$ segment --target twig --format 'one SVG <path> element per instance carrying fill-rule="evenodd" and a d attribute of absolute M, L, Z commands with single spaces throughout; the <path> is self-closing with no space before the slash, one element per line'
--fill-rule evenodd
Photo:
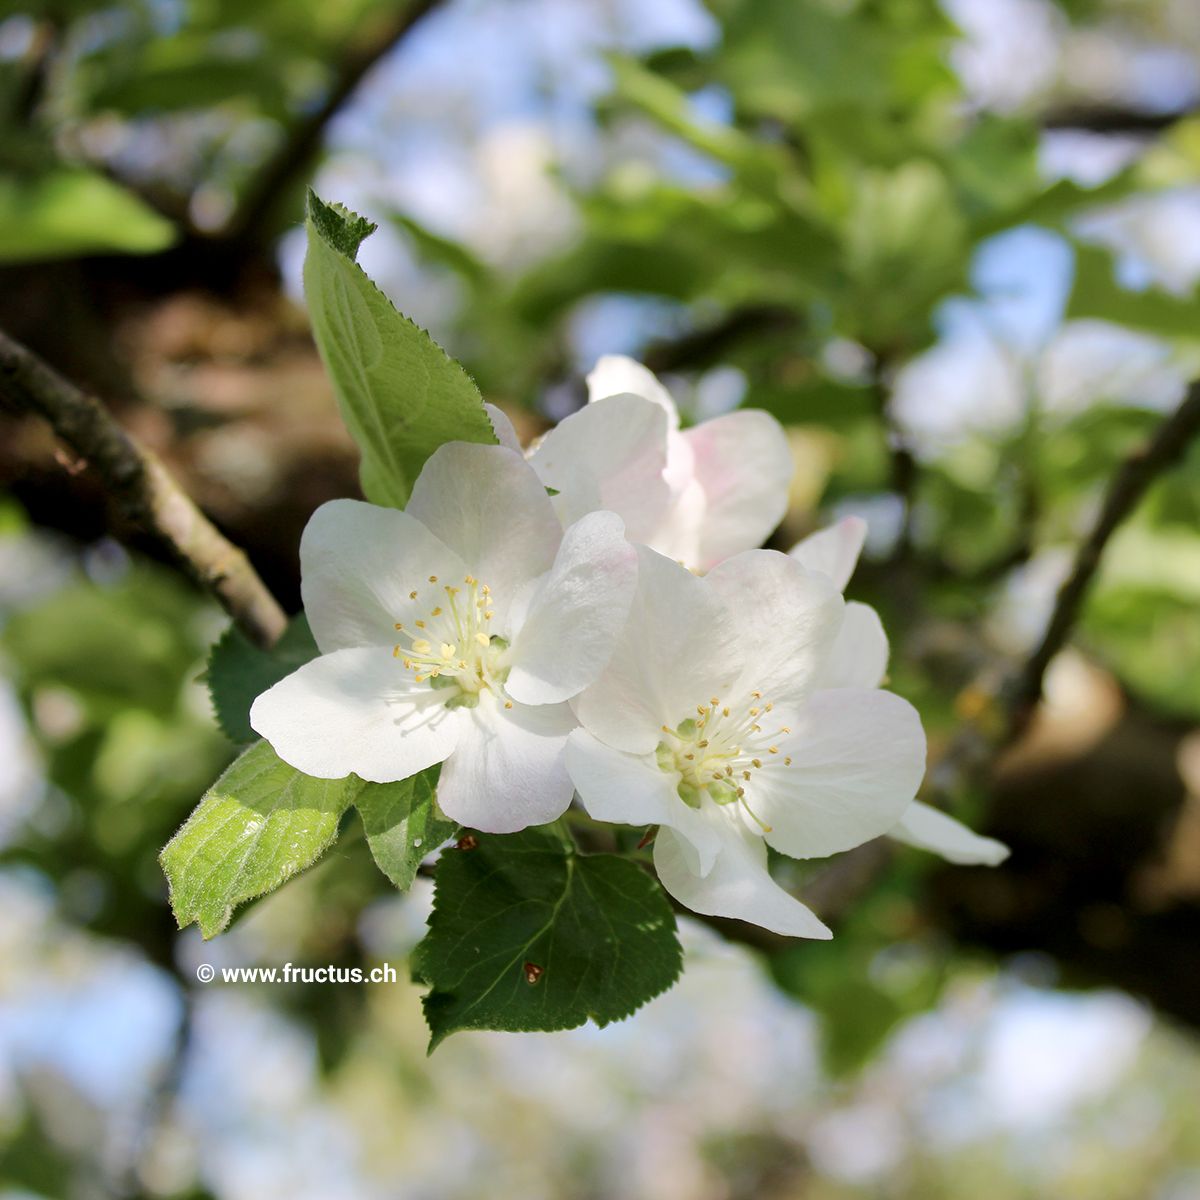
<path fill-rule="evenodd" d="M 1191 110 L 1160 112 L 1105 106 L 1076 106 L 1051 110 L 1042 117 L 1040 123 L 1043 128 L 1079 130 L 1105 134 L 1149 135 L 1159 133 L 1193 114 Z"/>
<path fill-rule="evenodd" d="M 1113 477 L 1093 528 L 1079 548 L 1071 573 L 1059 592 L 1053 612 L 1041 642 L 1023 668 L 1012 696 L 1006 745 L 1024 731 L 1041 696 L 1044 676 L 1051 660 L 1064 645 L 1080 613 L 1082 604 L 1110 537 L 1141 500 L 1152 481 L 1182 458 L 1192 438 L 1200 432 L 1200 380 L 1190 386 L 1187 396 L 1177 410 L 1161 424 L 1149 443 L 1130 454 Z"/>
<path fill-rule="evenodd" d="M 80 390 L 19 343 L 0 330 L 0 396 L 46 420 L 61 439 L 99 474 L 110 492 L 132 520 L 165 544 L 193 579 L 216 597 L 241 630 L 258 645 L 268 646 L 276 640 L 286 626 L 286 616 L 240 549 L 229 543 L 180 488 L 157 456 L 124 430 L 98 400 Z"/>
<path fill-rule="evenodd" d="M 356 90 L 368 72 L 398 44 L 419 21 L 439 4 L 441 0 L 410 0 L 376 39 L 366 46 L 347 55 L 322 103 L 293 126 L 285 140 L 248 187 L 231 219 L 218 235 L 219 239 L 244 243 L 259 240 L 278 198 L 304 171 L 319 148 L 326 127 Z"/>

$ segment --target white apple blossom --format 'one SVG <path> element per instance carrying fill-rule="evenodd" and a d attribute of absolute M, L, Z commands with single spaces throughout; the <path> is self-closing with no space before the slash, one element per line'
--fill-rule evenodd
<path fill-rule="evenodd" d="M 530 452 L 530 462 L 544 483 L 555 490 L 554 505 L 565 525 L 594 510 L 610 510 L 623 517 L 630 540 L 648 546 L 696 570 L 705 571 L 731 555 L 760 546 L 784 516 L 794 465 L 783 428 L 768 413 L 752 410 L 734 411 L 684 431 L 672 396 L 646 367 L 624 356 L 604 356 L 588 376 L 589 403 L 551 429 Z M 511 445 L 516 441 L 507 422 L 492 415 L 502 441 Z"/>
<path fill-rule="evenodd" d="M 802 859 L 841 852 L 894 828 L 912 800 L 924 772 L 925 745 L 918 715 L 904 700 L 879 688 L 830 686 L 829 664 L 845 618 L 845 605 L 832 579 L 774 551 L 749 551 L 729 559 L 702 578 L 647 548 L 639 548 L 638 584 L 628 622 L 604 674 L 572 702 L 582 727 L 569 737 L 566 765 L 586 809 L 597 819 L 637 825 L 659 825 L 653 856 L 660 880 L 671 894 L 696 912 L 740 918 L 790 936 L 828 937 L 831 933 L 810 910 L 775 883 L 767 871 L 767 845 Z"/>
<path fill-rule="evenodd" d="M 822 675 L 823 688 L 878 688 L 885 678 L 889 650 L 886 635 L 877 613 L 868 605 L 853 601 L 846 604 L 844 621 Z M 979 835 L 940 810 L 914 799 L 888 834 L 895 839 L 937 853 L 953 863 L 995 865 L 1007 858 L 1010 850 L 1000 841 Z M 822 573 L 840 590 L 844 590 L 856 566 L 868 531 L 865 520 L 851 516 L 802 540 L 788 553 L 808 570 Z"/>
<path fill-rule="evenodd" d="M 542 484 L 521 455 L 503 447 L 449 443 L 428 458 L 405 512 L 342 499 L 319 507 L 305 530 L 300 550 L 304 607 L 321 655 L 256 698 L 250 723 L 287 763 L 316 778 L 340 778 L 352 773 L 372 782 L 399 781 L 442 761 L 438 802 L 450 818 L 484 831 L 502 833 L 553 820 L 570 804 L 573 789 L 564 767 L 564 742 L 575 721 L 567 701 L 600 675 L 626 617 L 635 586 L 637 558 L 618 517 L 605 511 L 588 514 L 564 532 Z"/>

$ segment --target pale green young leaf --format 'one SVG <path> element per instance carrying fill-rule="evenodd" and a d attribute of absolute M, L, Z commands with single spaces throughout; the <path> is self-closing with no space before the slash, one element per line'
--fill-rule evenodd
<path fill-rule="evenodd" d="M 413 976 L 431 988 L 423 1001 L 433 1048 L 449 1034 L 462 1029 L 545 1031 L 577 1027 L 590 1018 L 601 1026 L 627 1016 L 675 983 L 683 962 L 672 909 L 655 880 L 629 860 L 610 855 L 582 856 L 550 826 L 505 836 L 475 834 L 439 858 L 429 932 L 413 954 Z"/>
<path fill-rule="evenodd" d="M 195 920 L 206 939 L 220 933 L 228 924 L 235 906 L 271 891 L 316 860 L 334 840 L 340 818 L 362 784 L 356 777 L 327 781 L 306 776 L 280 760 L 267 742 L 259 742 L 248 749 L 223 773 L 161 853 L 160 860 L 168 880 L 172 909 L 181 928 Z"/>
<path fill-rule="evenodd" d="M 308 203 L 308 248 L 304 268 L 304 284 L 315 340 L 334 384 L 343 417 L 362 454 L 360 476 L 364 494 L 373 503 L 403 507 L 425 460 L 443 443 L 454 440 L 494 444 L 495 436 L 474 381 L 423 330 L 397 311 L 354 260 L 361 241 L 376 227 L 340 206 L 326 204 L 310 191 Z"/>
<path fill-rule="evenodd" d="M 436 767 L 402 781 L 384 784 L 364 783 L 354 802 L 363 821 L 369 847 L 376 863 L 398 890 L 407 891 L 411 886 L 422 859 L 453 833 L 456 826 L 442 815 L 436 806 L 435 793 L 438 771 Z"/>

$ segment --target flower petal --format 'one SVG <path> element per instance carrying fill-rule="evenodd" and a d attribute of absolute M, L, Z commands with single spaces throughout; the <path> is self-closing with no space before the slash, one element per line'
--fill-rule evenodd
<path fill-rule="evenodd" d="M 838 589 L 844 591 L 856 565 L 866 538 L 867 524 L 861 517 L 849 516 L 824 529 L 817 531 L 799 542 L 788 553 L 810 571 L 819 571 L 832 579 Z"/>
<path fill-rule="evenodd" d="M 914 801 L 905 811 L 899 823 L 889 831 L 889 836 L 913 846 L 933 852 L 953 863 L 967 865 L 996 865 L 1004 861 L 1010 854 L 1009 848 L 998 840 L 976 834 L 965 825 L 941 811 L 919 801 Z"/>
<path fill-rule="evenodd" d="M 670 394 L 653 373 L 641 363 L 623 355 L 608 355 L 601 357 L 587 377 L 589 404 L 615 395 L 630 394 L 652 401 L 667 413 L 671 429 L 678 429 L 680 421 L 677 408 Z"/>
<path fill-rule="evenodd" d="M 566 531 L 553 566 L 543 578 L 529 604 L 526 617 L 512 644 L 512 669 L 505 687 L 510 697 L 524 704 L 558 703 L 574 696 L 597 679 L 610 659 L 617 638 L 625 624 L 636 586 L 638 557 L 636 549 L 625 540 L 623 523 L 614 513 L 598 512 L 585 516 Z"/>
<path fill-rule="evenodd" d="M 889 651 L 888 642 L 879 617 L 874 609 L 862 603 L 851 601 L 846 604 L 844 619 L 829 657 L 822 672 L 819 687 L 823 689 L 852 688 L 875 688 L 880 686 L 886 674 Z"/>
<path fill-rule="evenodd" d="M 770 829 L 766 839 L 775 848 L 796 858 L 818 857 L 844 851 L 893 829 L 914 797 L 925 770 L 925 739 L 916 710 L 900 697 L 882 690 L 841 689 L 816 692 L 798 711 L 788 716 L 790 733 L 779 741 L 779 752 L 754 775 L 754 791 L 749 797 L 755 812 Z"/>
<path fill-rule="evenodd" d="M 682 852 L 688 854 L 689 870 L 702 876 L 710 870 L 721 844 L 718 832 L 709 819 L 680 800 L 676 790 L 678 776 L 661 771 L 652 757 L 628 754 L 607 746 L 582 729 L 576 729 L 568 739 L 566 758 L 568 772 L 587 812 L 597 820 L 636 826 L 655 825 L 672 827 L 682 837 Z"/>
<path fill-rule="evenodd" d="M 844 601 L 827 577 L 810 573 L 788 556 L 775 551 L 753 550 L 730 558 L 707 574 L 706 581 L 725 602 L 737 629 L 743 670 L 742 683 L 746 692 L 757 691 L 772 702 L 794 702 L 808 692 L 817 682 L 832 651 L 843 617 Z"/>
<path fill-rule="evenodd" d="M 324 654 L 356 646 L 384 646 L 395 641 L 394 622 L 408 622 L 428 612 L 428 600 L 410 599 L 411 590 L 424 588 L 429 575 L 459 578 L 467 568 L 459 557 L 409 513 L 342 498 L 321 505 L 311 517 L 300 541 L 303 605 L 316 642 Z"/>
<path fill-rule="evenodd" d="M 438 803 L 449 818 L 484 832 L 507 833 L 555 820 L 571 803 L 573 787 L 565 768 L 564 753 L 568 733 L 576 723 L 567 705 L 504 708 L 494 697 L 485 694 L 476 708 L 462 710 L 468 717 L 456 749 L 439 774 Z"/>
<path fill-rule="evenodd" d="M 505 447 L 453 442 L 442 445 L 426 462 L 415 485 L 406 512 L 415 517 L 461 557 L 469 571 L 492 590 L 498 626 L 503 627 L 507 609 L 520 585 L 544 573 L 551 566 L 561 538 L 561 528 L 551 502 L 536 474 L 518 453 Z"/>
<path fill-rule="evenodd" d="M 638 584 L 625 627 L 616 642 L 605 673 L 572 703 L 580 721 L 594 735 L 611 746 L 637 754 L 650 753 L 658 744 L 663 723 L 674 728 L 715 692 L 727 688 L 738 673 L 735 632 L 728 613 L 705 579 L 697 578 L 685 568 L 643 546 L 638 548 Z"/>
<path fill-rule="evenodd" d="M 628 539 L 648 544 L 670 509 L 671 489 L 663 474 L 667 464 L 667 416 L 657 404 L 635 395 L 617 395 L 595 402 L 568 416 L 546 434 L 528 461 L 544 484 L 558 491 L 553 504 L 564 525 L 570 525 L 591 511 L 613 510 L 625 521 Z"/>
<path fill-rule="evenodd" d="M 353 773 L 371 782 L 399 781 L 446 759 L 455 749 L 463 725 L 462 710 L 447 710 L 441 693 L 411 681 L 383 647 L 361 647 L 341 650 L 314 659 L 257 697 L 250 711 L 250 725 L 271 744 L 281 759 L 302 772 L 320 778 L 341 778 Z"/>
<path fill-rule="evenodd" d="M 520 453 L 524 452 L 512 421 L 502 409 L 485 401 L 484 408 L 487 413 L 497 440 L 500 445 Z"/>
<path fill-rule="evenodd" d="M 761 838 L 745 829 L 735 814 L 714 813 L 728 828 L 721 840 L 721 851 L 708 875 L 700 876 L 690 868 L 688 851 L 682 837 L 670 828 L 661 828 L 654 843 L 654 862 L 661 884 L 678 901 L 694 912 L 715 916 L 741 919 L 786 936 L 830 939 L 833 934 L 810 909 L 778 885 L 768 873 L 766 847 Z"/>
<path fill-rule="evenodd" d="M 794 464 L 785 433 L 778 421 L 765 412 L 744 409 L 711 420 L 683 433 L 694 453 L 694 476 L 704 490 L 707 501 L 697 567 L 704 570 L 735 554 L 761 546 L 785 515 Z"/>

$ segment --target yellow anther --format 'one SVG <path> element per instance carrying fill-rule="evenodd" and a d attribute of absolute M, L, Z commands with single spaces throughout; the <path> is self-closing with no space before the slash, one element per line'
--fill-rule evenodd
<path fill-rule="evenodd" d="M 710 702 L 714 707 L 720 704 L 719 697 L 711 697 Z"/>
<path fill-rule="evenodd" d="M 686 760 L 691 761 L 695 759 L 695 753 L 689 753 L 684 756 Z"/>
<path fill-rule="evenodd" d="M 791 734 L 791 729 L 785 726 L 781 728 L 780 732 L 784 734 Z"/>
<path fill-rule="evenodd" d="M 439 578 L 435 575 L 431 575 L 427 578 L 429 583 L 437 583 Z"/>
<path fill-rule="evenodd" d="M 431 612 L 431 616 L 436 617 L 442 615 L 443 610 L 440 606 L 436 606 Z"/>
<path fill-rule="evenodd" d="M 459 660 L 457 666 L 458 664 L 459 669 L 465 669 L 469 666 L 466 660 Z"/>
<path fill-rule="evenodd" d="M 504 707 L 507 709 L 512 709 L 514 704 L 510 701 L 506 701 Z"/>
<path fill-rule="evenodd" d="M 449 585 L 445 585 L 444 590 L 451 598 L 455 597 L 459 594 L 460 590 L 459 588 Z"/>
<path fill-rule="evenodd" d="M 415 590 L 409 592 L 409 596 L 410 600 L 415 600 L 419 593 Z"/>
<path fill-rule="evenodd" d="M 401 653 L 401 646 L 397 644 L 393 648 L 393 657 L 399 657 Z"/>
<path fill-rule="evenodd" d="M 494 616 L 494 611 L 490 610 L 484 612 L 484 620 L 491 620 Z"/>
<path fill-rule="evenodd" d="M 698 742 L 699 748 L 704 748 L 708 747 L 709 743 L 708 739 L 705 739 Z"/>
<path fill-rule="evenodd" d="M 713 772 L 712 776 L 714 780 L 721 781 L 722 779 L 722 773 L 718 771 L 719 772 Z"/>
<path fill-rule="evenodd" d="M 773 702 L 769 702 L 764 705 L 765 711 L 769 712 L 773 710 Z"/>
<path fill-rule="evenodd" d="M 427 654 L 431 649 L 431 643 L 424 639 L 418 639 L 413 642 L 412 647 L 413 651 L 418 654 Z"/>
<path fill-rule="evenodd" d="M 756 758 L 752 760 L 753 767 L 758 768 L 762 768 L 762 762 L 760 758 Z"/>
<path fill-rule="evenodd" d="M 790 766 L 792 762 L 791 756 L 786 756 L 784 759 L 784 765 Z"/>
<path fill-rule="evenodd" d="M 751 778 L 751 772 L 747 770 L 742 772 L 744 780 L 749 781 Z"/>
<path fill-rule="evenodd" d="M 414 681 L 419 683 L 424 682 L 426 677 L 419 674 L 414 675 Z"/>
<path fill-rule="evenodd" d="M 705 706 L 701 705 L 697 705 L 697 711 L 698 715 L 703 716 L 707 714 L 708 710 Z"/>
<path fill-rule="evenodd" d="M 450 643 L 442 643 L 440 647 L 441 655 L 445 660 L 453 660 L 457 652 L 457 645 Z"/>
<path fill-rule="evenodd" d="M 475 634 L 475 640 L 481 647 L 488 647 L 490 640 L 488 636 L 481 631 Z"/>
<path fill-rule="evenodd" d="M 768 747 L 768 752 L 771 754 L 775 754 L 779 753 L 779 749 L 776 745 Z"/>
<path fill-rule="evenodd" d="M 485 584 L 481 586 L 481 591 L 483 595 L 487 596 L 491 594 L 491 588 Z"/>
<path fill-rule="evenodd" d="M 749 709 L 749 715 L 754 717 L 758 716 L 760 711 L 758 708 L 753 707 Z"/>
<path fill-rule="evenodd" d="M 721 710 L 724 717 L 729 717 L 731 711 L 729 707 L 725 707 Z"/>
<path fill-rule="evenodd" d="M 762 699 L 762 693 L 758 691 L 752 692 L 752 697 L 757 700 Z"/>
<path fill-rule="evenodd" d="M 469 586 L 476 585 L 477 581 L 473 576 L 467 575 L 464 580 L 465 584 Z"/>
<path fill-rule="evenodd" d="M 415 626 L 420 629 L 425 629 L 426 627 L 424 620 L 418 620 L 415 622 Z"/>
<path fill-rule="evenodd" d="M 403 630 L 403 624 L 397 621 L 394 625 L 394 629 L 398 631 Z"/>

